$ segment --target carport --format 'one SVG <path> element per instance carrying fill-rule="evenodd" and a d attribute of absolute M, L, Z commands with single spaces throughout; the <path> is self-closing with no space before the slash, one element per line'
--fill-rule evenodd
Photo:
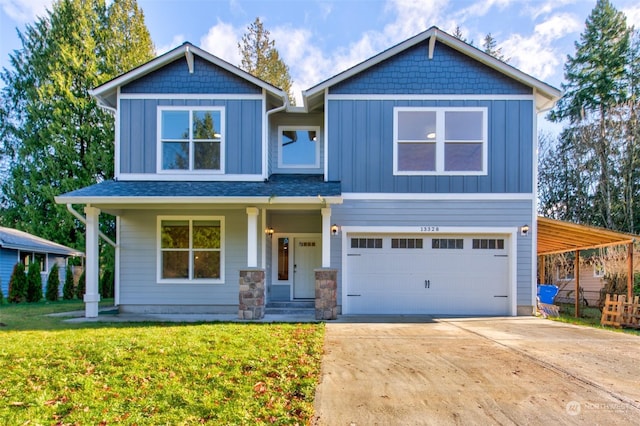
<path fill-rule="evenodd" d="M 577 224 L 538 216 L 537 223 L 537 251 L 539 271 L 545 271 L 545 255 L 574 252 L 576 259 L 580 259 L 580 251 L 618 245 L 627 245 L 627 296 L 630 301 L 633 294 L 633 248 L 635 240 L 639 236 L 609 230 L 602 228 Z M 580 286 L 579 261 L 575 261 L 575 317 L 579 316 L 579 300 L 578 296 Z"/>

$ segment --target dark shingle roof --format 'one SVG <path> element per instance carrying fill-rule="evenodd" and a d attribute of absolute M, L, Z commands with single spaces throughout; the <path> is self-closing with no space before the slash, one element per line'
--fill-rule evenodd
<path fill-rule="evenodd" d="M 0 247 L 21 250 L 25 250 L 46 253 L 52 253 L 65 255 L 78 256 L 83 255 L 82 252 L 62 245 L 33 235 L 22 231 L 4 227 L 0 227 Z"/>
<path fill-rule="evenodd" d="M 269 180 L 262 182 L 210 181 L 107 181 L 67 193 L 59 196 L 64 199 L 72 198 L 109 197 L 317 197 L 332 197 L 341 195 L 341 182 L 325 182 L 322 176 L 314 175 L 272 175 Z"/>

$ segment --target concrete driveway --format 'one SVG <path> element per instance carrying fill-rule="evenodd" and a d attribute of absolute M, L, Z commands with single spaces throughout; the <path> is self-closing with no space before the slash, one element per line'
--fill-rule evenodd
<path fill-rule="evenodd" d="M 370 319 L 353 317 L 327 323 L 321 382 L 316 393 L 316 425 L 512 424 L 587 424 L 640 424 L 640 337 L 620 333 L 570 325 L 532 317 L 455 319 L 402 318 L 397 317 Z"/>

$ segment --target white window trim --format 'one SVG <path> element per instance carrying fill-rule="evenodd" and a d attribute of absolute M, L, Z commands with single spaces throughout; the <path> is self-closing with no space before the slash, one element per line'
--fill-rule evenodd
<path fill-rule="evenodd" d="M 22 254 L 28 253 L 30 258 L 29 265 L 35 260 L 35 254 L 44 255 L 44 264 L 39 265 L 41 266 L 40 274 L 48 274 L 49 269 L 48 266 L 49 261 L 49 257 L 48 253 L 35 251 L 22 250 L 18 250 L 18 262 L 22 262 Z M 25 272 L 28 271 L 28 267 L 29 266 L 25 265 Z"/>
<path fill-rule="evenodd" d="M 165 174 L 174 176 L 213 175 L 225 174 L 226 131 L 225 107 L 221 106 L 157 106 L 157 112 L 156 149 L 157 153 L 156 158 L 156 172 L 159 174 Z M 189 112 L 189 128 L 191 133 L 192 125 L 192 112 L 197 111 L 220 111 L 221 136 L 220 141 L 220 170 L 193 170 L 193 164 L 194 158 L 193 141 L 191 138 L 189 142 L 190 147 L 189 152 L 189 170 L 166 170 L 162 168 L 162 111 L 185 111 Z"/>
<path fill-rule="evenodd" d="M 408 176 L 442 175 L 451 176 L 479 176 L 488 174 L 488 107 L 394 107 L 393 114 L 393 175 Z M 406 171 L 398 170 L 398 113 L 407 111 L 436 112 L 436 167 L 435 171 Z M 444 171 L 445 160 L 444 153 L 445 142 L 444 133 L 444 120 L 445 112 L 453 112 L 482 112 L 483 129 L 482 142 L 482 170 L 478 171 Z"/>
<path fill-rule="evenodd" d="M 278 126 L 277 142 L 278 144 L 278 168 L 283 169 L 301 169 L 320 168 L 320 146 L 321 142 L 320 126 Z M 301 131 L 299 130 L 310 131 L 315 131 L 317 136 L 316 144 L 315 161 L 313 164 L 296 164 L 292 165 L 283 163 L 282 149 L 283 149 L 281 136 L 282 136 L 283 131 Z"/>
<path fill-rule="evenodd" d="M 157 283 L 162 284 L 224 284 L 225 280 L 225 235 L 224 216 L 180 216 L 168 215 L 166 216 L 157 216 L 156 233 L 157 235 L 156 240 L 157 250 L 156 254 L 157 272 Z M 195 279 L 191 277 L 193 270 L 193 260 L 191 254 L 193 250 L 192 245 L 192 227 L 194 221 L 210 221 L 213 220 L 220 222 L 220 279 Z M 190 278 L 186 279 L 178 279 L 172 278 L 168 279 L 162 278 L 162 238 L 161 225 L 163 220 L 178 220 L 189 221 L 189 272 Z"/>

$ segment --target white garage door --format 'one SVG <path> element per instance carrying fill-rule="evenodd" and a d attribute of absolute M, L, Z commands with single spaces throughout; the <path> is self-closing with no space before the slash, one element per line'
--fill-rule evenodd
<path fill-rule="evenodd" d="M 477 235 L 472 236 L 448 235 L 385 235 L 363 234 L 359 235 L 348 235 L 346 265 L 347 271 L 343 304 L 343 311 L 347 314 L 433 314 L 456 315 L 509 315 L 509 245 L 507 236 Z"/>

